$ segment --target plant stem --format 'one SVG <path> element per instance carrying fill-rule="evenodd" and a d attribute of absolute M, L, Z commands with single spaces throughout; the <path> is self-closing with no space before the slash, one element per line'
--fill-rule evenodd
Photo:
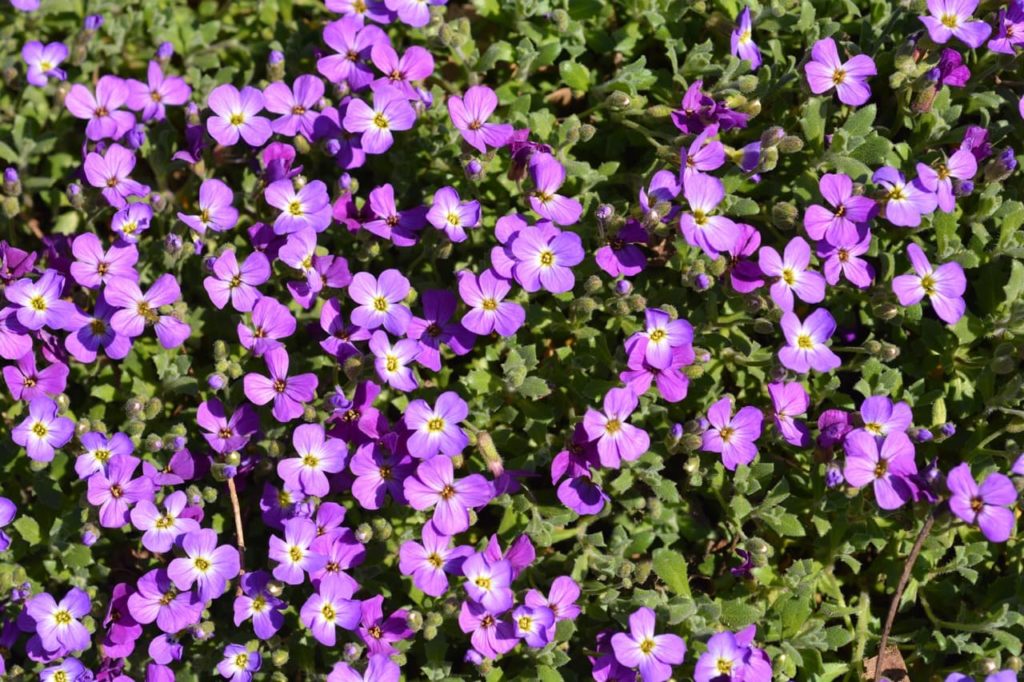
<path fill-rule="evenodd" d="M 227 479 L 227 485 L 232 506 L 239 554 L 239 563 L 240 567 L 239 576 L 244 575 L 245 571 L 244 566 L 245 545 L 240 506 L 234 479 L 235 478 L 231 477 Z M 242 595 L 242 586 L 240 580 L 237 589 L 237 594 Z"/>

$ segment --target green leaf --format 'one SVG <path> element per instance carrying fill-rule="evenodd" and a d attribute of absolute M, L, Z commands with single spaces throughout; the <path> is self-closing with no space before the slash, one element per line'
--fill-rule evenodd
<path fill-rule="evenodd" d="M 537 679 L 543 682 L 563 682 L 563 677 L 558 671 L 546 665 L 539 665 L 536 670 Z"/>
<path fill-rule="evenodd" d="M 33 517 L 26 515 L 22 515 L 15 520 L 12 525 L 29 545 L 35 545 L 39 543 L 41 537 L 39 524 Z"/>
<path fill-rule="evenodd" d="M 653 569 L 657 576 L 676 594 L 683 597 L 689 598 L 691 593 L 688 581 L 688 571 L 685 559 L 679 552 L 665 548 L 659 548 L 653 552 Z"/>
<path fill-rule="evenodd" d="M 576 91 L 586 91 L 589 87 L 591 83 L 590 73 L 586 66 L 573 61 L 564 61 L 559 64 L 559 72 L 564 83 Z"/>
<path fill-rule="evenodd" d="M 526 378 L 519 387 L 518 391 L 521 395 L 530 400 L 538 400 L 545 397 L 551 393 L 551 390 L 546 382 L 540 377 L 526 377 Z"/>

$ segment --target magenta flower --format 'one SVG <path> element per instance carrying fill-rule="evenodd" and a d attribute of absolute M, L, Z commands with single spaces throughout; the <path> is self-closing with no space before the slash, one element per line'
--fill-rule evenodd
<path fill-rule="evenodd" d="M 908 183 L 899 171 L 889 165 L 876 170 L 872 177 L 873 182 L 882 186 L 886 191 L 884 210 L 885 218 L 894 225 L 910 227 L 915 227 L 920 224 L 922 215 L 932 213 L 937 207 L 937 196 L 928 190 L 919 178 Z"/>
<path fill-rule="evenodd" d="M 310 519 L 300 517 L 284 521 L 285 539 L 283 540 L 276 536 L 270 536 L 268 559 L 278 562 L 273 571 L 274 578 L 290 585 L 301 585 L 305 579 L 305 573 L 312 573 L 323 568 L 327 562 L 326 557 L 311 548 L 317 537 L 317 527 Z"/>
<path fill-rule="evenodd" d="M 939 318 L 951 325 L 956 324 L 964 314 L 966 306 L 963 296 L 967 283 L 962 266 L 954 261 L 933 268 L 923 251 L 915 242 L 907 245 L 907 253 L 914 270 L 914 274 L 902 275 L 893 278 L 892 287 L 901 305 L 906 306 L 914 305 L 927 296 Z"/>
<path fill-rule="evenodd" d="M 480 84 L 469 88 L 463 97 L 452 96 L 447 99 L 448 110 L 452 122 L 466 142 L 482 154 L 486 153 L 488 147 L 499 148 L 507 144 L 513 133 L 513 125 L 489 123 L 487 121 L 498 106 L 498 98 L 491 88 Z"/>
<path fill-rule="evenodd" d="M 70 273 L 77 283 L 85 287 L 94 289 L 114 278 L 121 277 L 137 280 L 138 276 L 135 266 L 138 260 L 138 249 L 132 244 L 115 244 L 105 251 L 99 238 L 94 233 L 84 233 L 75 238 L 72 244 L 72 250 L 75 260 L 70 266 Z"/>
<path fill-rule="evenodd" d="M 804 216 L 804 226 L 809 236 L 816 241 L 824 240 L 835 246 L 850 246 L 858 242 L 875 212 L 876 206 L 873 200 L 868 197 L 853 194 L 853 182 L 847 175 L 837 174 L 823 174 L 819 182 L 819 190 L 832 209 L 815 204 L 809 207 Z"/>
<path fill-rule="evenodd" d="M 336 641 L 336 629 L 340 627 L 351 631 L 357 628 L 361 615 L 360 601 L 350 599 L 352 593 L 341 584 L 341 581 L 321 581 L 318 592 L 310 596 L 300 609 L 300 621 L 310 629 L 314 637 L 323 645 L 333 647 Z"/>
<path fill-rule="evenodd" d="M 1016 55 L 1016 48 L 1024 43 L 1024 5 L 1018 0 L 1012 0 L 1007 7 L 999 9 L 996 34 L 987 44 L 988 49 L 994 52 L 1011 55 Z"/>
<path fill-rule="evenodd" d="M 404 480 L 414 473 L 415 467 L 413 459 L 405 453 L 398 454 L 391 448 L 397 449 L 397 436 L 385 436 L 382 440 L 365 443 L 359 446 L 349 462 L 349 468 L 355 479 L 352 483 L 351 492 L 362 508 L 370 510 L 380 509 L 384 504 L 388 492 L 397 503 L 404 504 Z"/>
<path fill-rule="evenodd" d="M 876 437 L 884 437 L 892 433 L 903 433 L 907 432 L 913 421 L 912 411 L 908 404 L 902 401 L 894 403 L 891 399 L 885 396 L 872 396 L 865 399 L 861 405 L 859 410 L 864 430 Z"/>
<path fill-rule="evenodd" d="M 408 626 L 407 622 L 408 612 L 402 609 L 397 610 L 385 619 L 382 609 L 384 598 L 381 594 L 363 601 L 361 605 L 361 618 L 359 628 L 359 633 L 368 650 L 368 655 L 371 659 L 377 655 L 396 653 L 397 649 L 392 643 L 410 638 L 414 633 Z"/>
<path fill-rule="evenodd" d="M 73 117 L 89 121 L 86 127 L 86 137 L 90 140 L 117 139 L 121 137 L 135 126 L 135 118 L 132 113 L 118 110 L 128 101 L 130 90 L 125 80 L 113 75 L 106 75 L 97 80 L 95 97 L 85 85 L 74 84 L 66 96 L 64 104 Z"/>
<path fill-rule="evenodd" d="M 24 447 L 30 459 L 37 461 L 48 462 L 52 461 L 56 450 L 69 442 L 74 434 L 74 423 L 70 418 L 58 416 L 58 405 L 49 397 L 39 397 L 31 400 L 26 418 L 11 431 L 11 438 L 16 444 Z"/>
<path fill-rule="evenodd" d="M 825 38 L 816 42 L 812 49 L 812 60 L 803 66 L 811 91 L 815 94 L 822 94 L 835 88 L 841 102 L 851 106 L 858 106 L 870 100 L 871 91 L 866 82 L 868 78 L 877 74 L 876 64 L 868 55 L 857 55 L 844 62 L 839 57 L 835 41 L 831 38 Z"/>
<path fill-rule="evenodd" d="M 284 345 L 279 339 L 286 338 L 292 335 L 296 328 L 296 320 L 287 307 L 271 297 L 263 296 L 257 300 L 251 311 L 251 327 L 241 322 L 237 326 L 237 331 L 242 346 L 251 351 L 258 357 L 262 356 L 271 350 L 280 348 Z"/>
<path fill-rule="evenodd" d="M 636 460 L 647 451 L 650 445 L 650 440 L 646 431 L 631 424 L 627 421 L 638 405 L 638 397 L 629 389 L 616 388 L 610 390 L 605 394 L 603 402 L 603 413 L 588 407 L 583 420 L 584 429 L 591 442 L 595 442 L 602 466 L 610 468 L 620 468 L 622 460 L 631 461 Z"/>
<path fill-rule="evenodd" d="M 711 125 L 703 130 L 691 143 L 688 149 L 681 151 L 681 163 L 682 169 L 680 177 L 683 186 L 694 175 L 718 169 L 725 163 L 726 156 L 724 147 L 721 142 L 712 139 L 718 132 L 718 125 Z M 678 187 L 673 184 L 672 189 L 664 199 L 670 202 L 678 193 Z M 675 214 L 671 213 L 662 219 L 667 223 Z M 655 179 L 667 172 L 660 171 L 655 175 Z"/>
<path fill-rule="evenodd" d="M 409 280 L 397 270 L 389 269 L 381 273 L 379 278 L 365 272 L 355 273 L 348 288 L 349 297 L 360 305 L 351 312 L 352 323 L 371 331 L 382 326 L 391 333 L 399 336 L 405 334 L 412 316 L 411 310 L 402 303 L 410 291 Z"/>
<path fill-rule="evenodd" d="M 291 137 L 301 133 L 307 140 L 313 140 L 313 127 L 318 114 L 315 107 L 319 104 L 324 94 L 324 83 L 314 75 L 304 74 L 297 77 L 292 88 L 280 81 L 269 84 L 263 91 L 266 110 L 281 115 L 270 123 L 274 132 Z"/>
<path fill-rule="evenodd" d="M 147 71 L 147 82 L 143 83 L 137 80 L 127 80 L 128 91 L 127 106 L 134 111 L 141 111 L 143 121 L 163 121 L 166 117 L 166 105 L 179 106 L 187 103 L 191 95 L 191 89 L 180 76 L 165 76 L 159 62 L 150 60 Z"/>
<path fill-rule="evenodd" d="M 57 395 L 63 392 L 66 386 L 69 369 L 65 363 L 55 362 L 45 367 L 41 371 L 37 369 L 35 352 L 28 352 L 16 361 L 16 364 L 4 366 L 2 371 L 4 380 L 14 399 L 28 401 L 49 395 Z"/>
<path fill-rule="evenodd" d="M 29 41 L 23 46 L 21 54 L 27 65 L 26 79 L 31 85 L 43 88 L 51 77 L 61 81 L 66 80 L 66 74 L 64 70 L 59 68 L 60 63 L 67 58 L 69 53 L 68 48 L 61 42 L 52 42 L 45 45 L 38 41 Z"/>
<path fill-rule="evenodd" d="M 791 445 L 805 448 L 810 446 L 811 442 L 810 433 L 805 423 L 794 418 L 806 414 L 810 404 L 809 396 L 803 385 L 798 382 L 773 382 L 768 385 L 768 391 L 772 401 L 776 427 L 784 439 Z"/>
<path fill-rule="evenodd" d="M 208 118 L 206 123 L 209 134 L 222 146 L 232 146 L 238 143 L 240 138 L 253 147 L 260 147 L 267 142 L 273 133 L 270 122 L 267 118 L 257 115 L 264 110 L 264 96 L 257 88 L 246 86 L 240 91 L 232 84 L 222 84 L 213 89 L 209 95 L 207 103 L 214 115 Z"/>
<path fill-rule="evenodd" d="M 166 633 L 174 634 L 199 621 L 204 606 L 191 592 L 177 590 L 168 575 L 167 569 L 152 569 L 138 580 L 137 589 L 128 599 L 128 606 L 131 616 L 139 623 L 144 625 L 155 622 L 160 630 Z"/>
<path fill-rule="evenodd" d="M 268 593 L 269 575 L 264 571 L 256 571 L 243 574 L 240 580 L 243 592 L 234 600 L 234 623 L 237 628 L 246 620 L 251 619 L 254 632 L 259 639 L 268 639 L 278 632 L 284 623 L 283 610 L 287 607 L 286 602 Z"/>
<path fill-rule="evenodd" d="M 132 152 L 119 144 L 110 144 L 102 156 L 95 152 L 87 153 L 84 164 L 84 173 L 89 184 L 100 189 L 109 204 L 117 208 L 124 208 L 127 204 L 127 197 L 148 195 L 150 191 L 149 187 L 129 178 L 136 164 L 136 157 Z"/>
<path fill-rule="evenodd" d="M 414 100 L 418 98 L 418 94 L 411 82 L 424 80 L 433 74 L 434 66 L 434 60 L 429 51 L 419 46 L 411 46 L 400 57 L 391 45 L 385 41 L 379 41 L 371 48 L 371 61 L 384 75 L 375 81 L 373 85 L 389 85 L 400 90 L 407 99 Z"/>
<path fill-rule="evenodd" d="M 265 255 L 257 251 L 250 254 L 243 263 L 239 266 L 234 249 L 225 251 L 212 262 L 213 275 L 204 278 L 204 286 L 212 302 L 218 309 L 222 309 L 230 302 L 234 310 L 241 312 L 251 312 L 261 295 L 257 287 L 270 280 L 271 266 Z"/>
<path fill-rule="evenodd" d="M 934 168 L 922 163 L 917 164 L 918 175 L 921 183 L 926 190 L 935 194 L 939 210 L 949 213 L 955 209 L 955 200 L 953 178 L 962 181 L 970 181 L 978 171 L 977 162 L 973 154 L 969 150 L 959 149 L 948 160 Z"/>
<path fill-rule="evenodd" d="M 204 431 L 203 435 L 209 445 L 215 452 L 223 454 L 242 449 L 248 442 L 251 436 L 256 433 L 259 427 L 259 417 L 249 404 L 243 402 L 228 419 L 223 403 L 216 398 L 211 398 L 199 405 L 196 418 L 197 425 Z"/>
<path fill-rule="evenodd" d="M 579 586 L 570 576 L 559 576 L 553 581 L 547 597 L 537 590 L 531 588 L 523 599 L 526 605 L 534 608 L 543 607 L 551 611 L 556 621 L 567 620 L 574 620 L 580 615 L 581 610 L 577 603 L 582 593 Z"/>
<path fill-rule="evenodd" d="M 104 289 L 104 296 L 111 306 L 120 309 L 111 317 L 111 323 L 115 331 L 130 338 L 135 338 L 143 333 L 147 325 L 152 324 L 160 343 L 164 348 L 171 349 L 182 345 L 191 333 L 190 325 L 169 314 L 159 314 L 159 307 L 172 305 L 181 298 L 181 291 L 177 281 L 172 274 L 163 274 L 143 294 L 137 282 L 123 278 L 111 280 Z"/>
<path fill-rule="evenodd" d="M 223 232 L 231 229 L 237 224 L 239 213 L 232 205 L 234 196 L 230 187 L 221 180 L 211 178 L 206 180 L 200 185 L 198 201 L 198 214 L 191 215 L 180 212 L 177 215 L 180 220 L 203 236 L 208 228 L 216 232 Z"/>
<path fill-rule="evenodd" d="M 48 269 L 35 281 L 25 278 L 8 285 L 4 290 L 5 297 L 15 308 L 15 314 L 19 323 L 28 330 L 36 331 L 46 327 L 53 329 L 65 329 L 69 323 L 75 309 L 73 304 L 60 298 L 65 285 L 65 278 L 52 269 Z"/>
<path fill-rule="evenodd" d="M 131 506 L 143 500 L 152 500 L 154 493 L 153 482 L 146 476 L 132 478 L 140 463 L 138 458 L 128 455 L 112 455 L 107 463 L 106 470 L 94 473 L 87 480 L 87 498 L 90 504 L 98 507 L 100 525 L 107 528 L 119 528 L 129 523 Z"/>
<path fill-rule="evenodd" d="M 913 489 L 910 477 L 917 474 L 913 444 L 905 433 L 897 432 L 891 433 L 881 440 L 865 431 L 853 431 L 844 440 L 846 459 L 843 473 L 846 480 L 852 487 L 861 488 L 872 482 L 878 507 L 887 510 L 896 509 L 913 498 Z"/>
<path fill-rule="evenodd" d="M 579 235 L 572 232 L 561 232 L 551 226 L 548 230 L 539 226 L 520 230 L 511 242 L 511 252 L 516 261 L 514 268 L 514 277 L 527 292 L 536 292 L 542 288 L 552 293 L 564 293 L 572 290 L 575 284 L 575 278 L 571 268 L 581 262 L 585 255 Z"/>
<path fill-rule="evenodd" d="M 785 367 L 799 373 L 805 373 L 812 369 L 819 372 L 828 372 L 840 366 L 841 359 L 825 345 L 835 331 L 836 324 L 831 314 L 826 309 L 816 309 L 802 323 L 794 312 L 786 312 L 782 317 L 781 325 L 787 345 L 779 350 L 779 359 Z"/>
<path fill-rule="evenodd" d="M 819 303 L 825 298 L 826 281 L 822 275 L 809 269 L 811 253 L 810 247 L 802 237 L 795 237 L 788 243 L 782 257 L 773 247 L 762 247 L 759 253 L 759 267 L 764 275 L 778 278 L 770 289 L 771 298 L 783 312 L 791 312 L 794 306 L 794 296 L 807 303 Z"/>
<path fill-rule="evenodd" d="M 392 344 L 385 332 L 378 330 L 371 336 L 368 346 L 375 358 L 374 363 L 379 378 L 397 391 L 414 391 L 418 385 L 415 375 L 410 365 L 414 362 L 420 351 L 420 345 L 418 341 L 410 339 L 402 339 Z"/>
<path fill-rule="evenodd" d="M 329 23 L 324 29 L 323 34 L 324 42 L 337 53 L 323 57 L 317 60 L 317 70 L 334 84 L 346 83 L 354 92 L 368 86 L 376 77 L 368 63 L 373 45 L 388 41 L 387 35 L 378 27 L 370 25 L 364 26 L 361 18 L 357 16 L 347 16 L 340 20 Z"/>
<path fill-rule="evenodd" d="M 757 70 L 763 62 L 759 48 L 752 39 L 752 31 L 753 27 L 750 8 L 746 5 L 740 13 L 737 19 L 737 25 L 733 30 L 731 36 L 731 54 L 740 59 L 744 59 L 750 62 L 752 70 Z"/>
<path fill-rule="evenodd" d="M 254 673 L 261 669 L 262 657 L 258 651 L 250 651 L 245 646 L 237 644 L 228 644 L 223 651 L 223 659 L 218 663 L 217 668 L 218 673 L 232 682 L 251 682 Z"/>
<path fill-rule="evenodd" d="M 252 373 L 246 374 L 243 380 L 244 392 L 247 398 L 253 403 L 261 406 L 273 401 L 272 413 L 277 421 L 285 423 L 301 416 L 305 412 L 304 404 L 310 402 L 314 399 L 318 381 L 317 376 L 312 373 L 288 376 L 289 358 L 287 351 L 281 346 L 267 351 L 263 354 L 270 377 Z"/>
<path fill-rule="evenodd" d="M 358 98 L 350 101 L 341 125 L 350 133 L 361 134 L 361 147 L 368 154 L 380 154 L 388 150 L 394 142 L 393 132 L 409 130 L 416 121 L 416 113 L 402 91 L 387 85 L 376 85 L 372 87 L 373 97 L 373 107 Z"/>
<path fill-rule="evenodd" d="M 990 35 L 992 28 L 984 21 L 971 21 L 972 15 L 979 5 L 979 0 L 927 0 L 929 15 L 919 17 L 920 21 L 924 24 L 932 40 L 938 44 L 945 44 L 954 36 L 972 48 L 978 48 Z"/>
<path fill-rule="evenodd" d="M 314 180 L 303 185 L 297 189 L 291 179 L 284 179 L 271 183 L 264 192 L 267 203 L 281 211 L 274 223 L 274 233 L 281 235 L 291 234 L 307 229 L 311 229 L 316 232 L 322 232 L 330 226 L 332 218 L 332 211 L 326 185 L 321 180 Z"/>
<path fill-rule="evenodd" d="M 941 53 L 938 65 L 927 74 L 928 79 L 935 82 L 937 90 L 944 86 L 957 87 L 963 87 L 969 82 L 971 75 L 969 68 L 964 64 L 962 55 L 955 50 L 944 48 Z M 992 41 L 988 43 L 991 47 Z"/>
<path fill-rule="evenodd" d="M 148 498 L 140 499 L 130 513 L 131 523 L 135 528 L 144 532 L 142 539 L 143 546 L 152 552 L 163 553 L 170 551 L 177 539 L 188 533 L 199 530 L 199 522 L 182 514 L 187 504 L 187 497 L 184 491 L 178 490 L 165 497 L 163 501 L 164 511 L 161 513 L 156 505 Z"/>
<path fill-rule="evenodd" d="M 139 202 L 128 204 L 114 215 L 111 220 L 111 230 L 119 236 L 121 241 L 128 244 L 134 244 L 138 242 L 140 235 L 148 229 L 153 215 L 152 209 L 148 204 Z"/>
<path fill-rule="evenodd" d="M 489 269 L 478 276 L 467 270 L 460 271 L 458 277 L 458 287 L 460 296 L 465 304 L 471 308 L 462 318 L 462 325 L 471 332 L 483 336 L 496 332 L 500 335 L 506 337 L 513 335 L 525 322 L 525 309 L 517 303 L 504 300 L 511 289 L 511 284 L 505 279 L 499 278 L 493 270 Z"/>
<path fill-rule="evenodd" d="M 739 235 L 738 227 L 732 220 L 723 216 L 712 215 L 725 196 L 724 184 L 718 178 L 703 174 L 695 174 L 684 186 L 683 192 L 690 209 L 680 215 L 680 229 L 688 244 L 700 248 L 712 259 L 717 259 L 720 252 L 728 252 L 733 246 Z"/>
<path fill-rule="evenodd" d="M 447 574 L 461 575 L 463 562 L 474 551 L 468 546 L 450 547 L 451 538 L 436 531 L 432 523 L 426 523 L 422 530 L 422 544 L 412 540 L 404 542 L 399 549 L 399 567 L 402 574 L 412 577 L 415 586 L 430 597 L 441 597 L 449 588 Z"/>
<path fill-rule="evenodd" d="M 439 396 L 433 409 L 422 399 L 413 400 L 406 408 L 403 421 L 411 433 L 408 440 L 409 451 L 415 457 L 422 459 L 431 459 L 439 454 L 449 457 L 460 454 L 468 444 L 468 437 L 458 425 L 468 417 L 468 407 L 465 401 L 454 392 L 446 391 Z"/>
<path fill-rule="evenodd" d="M 455 189 L 451 187 L 444 187 L 435 192 L 433 204 L 426 215 L 427 221 L 437 229 L 444 231 L 451 241 L 456 243 L 465 241 L 468 237 L 465 229 L 476 227 L 480 220 L 480 203 L 474 200 L 462 203 Z"/>
<path fill-rule="evenodd" d="M 456 481 L 454 475 L 454 468 L 450 459 L 443 455 L 421 462 L 415 475 L 404 481 L 404 492 L 409 503 L 415 510 L 424 511 L 434 507 L 433 524 L 438 532 L 445 535 L 453 535 L 467 530 L 470 526 L 469 509 L 485 506 L 493 497 L 493 487 L 481 474 L 472 474 Z"/>
<path fill-rule="evenodd" d="M 189 590 L 195 583 L 197 599 L 204 604 L 226 592 L 227 582 L 237 576 L 240 568 L 238 550 L 232 545 L 218 545 L 217 533 L 210 529 L 201 529 L 187 534 L 183 537 L 181 545 L 186 557 L 173 559 L 168 566 L 168 575 L 179 590 Z"/>
<path fill-rule="evenodd" d="M 345 467 L 347 455 L 347 445 L 339 439 L 326 437 L 323 426 L 319 424 L 303 424 L 295 429 L 292 436 L 293 447 L 297 456 L 279 460 L 277 467 L 278 475 L 283 479 L 286 488 L 299 491 L 308 496 L 325 497 L 331 488 L 326 474 L 342 471 Z"/>
<path fill-rule="evenodd" d="M 734 471 L 738 465 L 748 465 L 758 454 L 756 443 L 762 432 L 763 413 L 757 407 L 745 406 L 732 415 L 732 399 L 726 396 L 714 403 L 708 410 L 707 417 L 709 425 L 702 438 L 702 449 L 709 452 L 721 453 L 723 464 L 727 470 Z"/>
<path fill-rule="evenodd" d="M 557 194 L 566 179 L 565 167 L 550 153 L 536 153 L 530 158 L 529 171 L 535 190 L 530 195 L 531 208 L 540 216 L 558 225 L 568 226 L 578 222 L 582 213 L 582 205 L 577 199 Z"/>
<path fill-rule="evenodd" d="M 361 26 L 367 20 L 384 24 L 391 23 L 394 19 L 394 15 L 386 6 L 384 0 L 325 0 L 325 5 L 328 11 L 344 15 L 358 20 Z"/>
<path fill-rule="evenodd" d="M 686 650 L 685 642 L 679 636 L 672 634 L 655 635 L 656 619 L 654 611 L 643 606 L 629 617 L 630 633 L 617 633 L 610 638 L 615 658 L 624 667 L 638 669 L 643 682 L 664 682 L 672 676 L 672 667 L 682 663 Z"/>
<path fill-rule="evenodd" d="M 89 648 L 91 643 L 90 634 L 79 620 L 88 615 L 91 609 L 91 603 L 87 593 L 79 588 L 71 588 L 65 596 L 58 602 L 49 594 L 45 592 L 33 596 L 26 601 L 24 613 L 34 622 L 35 631 L 46 651 L 56 652 L 60 655 Z"/>
<path fill-rule="evenodd" d="M 951 494 L 949 501 L 951 511 L 965 523 L 978 525 L 989 542 L 1006 542 L 1013 532 L 1015 524 L 1015 516 L 1012 508 L 1016 503 L 1018 495 L 1012 481 L 1006 476 L 997 472 L 990 473 L 980 487 L 976 482 L 967 463 L 961 463 L 948 474 L 946 481 Z"/>
<path fill-rule="evenodd" d="M 824 259 L 823 271 L 826 282 L 831 285 L 836 285 L 839 281 L 840 275 L 859 288 L 864 289 L 869 287 L 874 279 L 875 273 L 873 267 L 861 257 L 870 250 L 871 234 L 867 231 L 862 238 L 852 245 L 839 247 L 830 245 L 827 241 L 818 242 L 818 257 Z"/>
<path fill-rule="evenodd" d="M 652 383 L 656 385 L 659 393 L 667 402 L 674 403 L 685 398 L 688 390 L 689 380 L 683 369 L 692 363 L 695 357 L 691 346 L 680 346 L 671 350 L 668 366 L 664 368 L 656 367 L 650 363 L 644 354 L 644 349 L 637 345 L 627 355 L 627 370 L 620 373 L 619 377 L 629 389 L 639 396 L 647 392 Z"/>
<path fill-rule="evenodd" d="M 751 625 L 737 633 L 721 632 L 714 635 L 708 640 L 706 651 L 700 656 L 695 667 L 694 682 L 770 682 L 772 675 L 771 661 L 763 650 L 753 646 L 753 639 L 756 632 L 756 625 Z"/>
<path fill-rule="evenodd" d="M 461 607 L 460 615 L 458 619 L 460 628 L 464 633 L 472 633 L 470 639 L 474 649 L 480 656 L 490 659 L 511 651 L 518 643 L 514 628 L 510 623 L 489 612 L 485 607 L 473 601 L 463 601 Z"/>

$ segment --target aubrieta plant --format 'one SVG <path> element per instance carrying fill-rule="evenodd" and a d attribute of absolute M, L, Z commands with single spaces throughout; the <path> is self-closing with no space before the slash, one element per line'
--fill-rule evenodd
<path fill-rule="evenodd" d="M 931 679 L 1013 682 L 1022 668 L 1024 563 L 1019 527 L 1024 476 L 1024 183 L 1017 167 L 1024 140 L 1024 0 L 240 0 L 235 2 L 0 0 L 0 360 L 5 451 L 0 461 L 0 678 L 50 682 L 507 680 L 761 682 Z"/>

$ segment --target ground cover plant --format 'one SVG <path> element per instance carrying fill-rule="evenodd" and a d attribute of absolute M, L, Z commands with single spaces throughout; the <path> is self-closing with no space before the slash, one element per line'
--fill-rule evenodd
<path fill-rule="evenodd" d="M 1024 148 L 1024 2 L 999 0 L 337 0 L 135 1 L 3 0 L 0 34 L 0 355 L 4 380 L 0 469 L 0 678 L 22 680 L 568 680 L 740 682 L 874 679 L 1017 680 L 1024 632 L 1024 561 L 1017 523 L 1023 486 L 1024 189 L 1016 153 Z"/>

